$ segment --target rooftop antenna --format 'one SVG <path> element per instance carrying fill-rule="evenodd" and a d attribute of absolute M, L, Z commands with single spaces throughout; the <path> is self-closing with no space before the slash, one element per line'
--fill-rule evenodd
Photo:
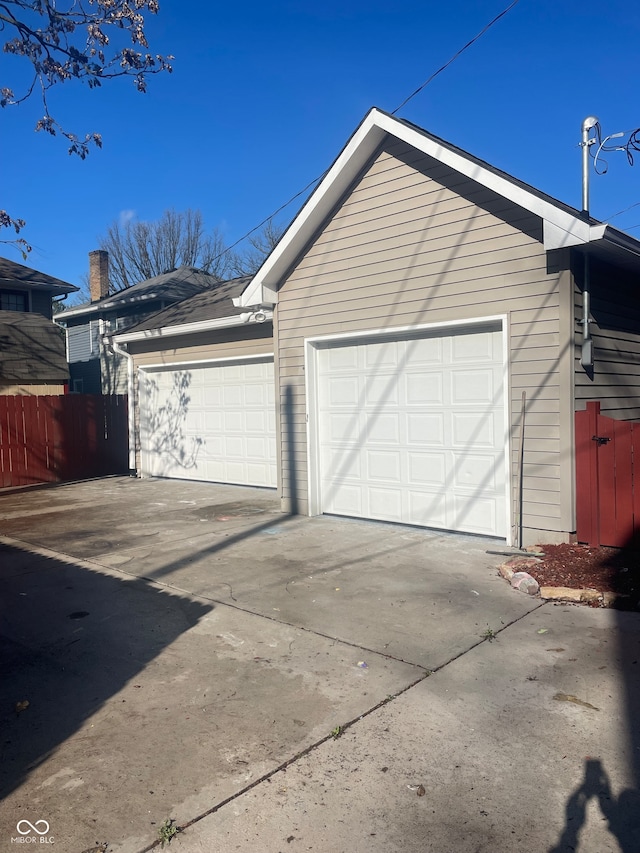
<path fill-rule="evenodd" d="M 590 130 L 599 125 L 599 121 L 597 117 L 593 116 L 589 116 L 582 122 L 582 139 L 581 143 L 582 151 L 582 214 L 589 216 L 589 147 L 596 143 L 596 137 L 589 137 Z"/>
<path fill-rule="evenodd" d="M 582 331 L 581 366 L 588 371 L 592 371 L 594 366 L 593 347 L 593 341 L 590 334 L 590 301 L 589 260 L 588 254 L 585 249 L 584 256 L 583 297 L 582 320 Z M 596 137 L 590 137 L 590 130 L 599 127 L 599 119 L 594 116 L 589 116 L 582 122 L 582 213 L 585 218 L 589 216 L 589 147 L 596 143 Z"/>

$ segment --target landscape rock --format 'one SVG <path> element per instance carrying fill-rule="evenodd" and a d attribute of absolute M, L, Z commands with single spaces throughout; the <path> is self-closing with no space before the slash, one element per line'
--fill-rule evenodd
<path fill-rule="evenodd" d="M 537 595 L 540 589 L 538 582 L 529 574 L 523 571 L 518 571 L 513 574 L 510 582 L 512 587 L 530 595 Z"/>
<path fill-rule="evenodd" d="M 574 589 L 566 587 L 554 587 L 544 586 L 540 588 L 540 594 L 543 599 L 556 600 L 566 600 L 585 603 L 591 603 L 602 599 L 602 593 L 594 589 Z"/>

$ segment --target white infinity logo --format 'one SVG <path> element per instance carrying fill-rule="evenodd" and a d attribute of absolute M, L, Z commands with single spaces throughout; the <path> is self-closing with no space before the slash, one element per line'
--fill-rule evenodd
<path fill-rule="evenodd" d="M 18 833 L 22 835 L 26 835 L 33 831 L 39 835 L 44 835 L 49 832 L 50 824 L 45 820 L 38 820 L 34 825 L 27 820 L 23 820 L 19 821 L 16 827 Z M 28 829 L 22 829 L 21 826 L 26 826 Z M 38 826 L 43 826 L 43 829 L 39 829 Z"/>

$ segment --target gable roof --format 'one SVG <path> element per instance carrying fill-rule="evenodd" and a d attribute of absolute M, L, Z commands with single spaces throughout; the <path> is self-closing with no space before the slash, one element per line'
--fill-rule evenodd
<path fill-rule="evenodd" d="M 239 297 L 252 280 L 252 276 L 244 276 L 219 283 L 213 288 L 186 299 L 152 315 L 137 325 L 116 336 L 115 340 L 120 343 L 157 337 L 169 337 L 231 326 L 237 326 L 257 320 L 251 313 L 242 313 L 234 304 L 234 299 Z M 265 312 L 264 320 L 271 320 L 271 312 Z"/>
<path fill-rule="evenodd" d="M 5 258 L 0 258 L 0 288 L 6 288 L 14 290 L 36 290 L 48 292 L 52 296 L 59 296 L 78 291 L 79 288 L 67 282 Z"/>
<path fill-rule="evenodd" d="M 271 304 L 277 301 L 277 289 L 280 282 L 310 240 L 388 136 L 400 140 L 543 219 L 543 241 L 546 250 L 577 246 L 586 247 L 598 243 L 600 254 L 640 269 L 640 241 L 589 216 L 518 179 L 407 121 L 373 107 L 366 116 L 255 276 L 251 284 L 237 301 L 237 305 L 246 307 L 261 304 Z"/>
<path fill-rule="evenodd" d="M 69 377 L 64 340 L 61 330 L 50 320 L 39 314 L 7 311 L 0 311 L 0 380 L 4 382 L 32 384 L 66 383 Z"/>
<path fill-rule="evenodd" d="M 71 308 L 56 315 L 56 321 L 84 315 L 98 315 L 136 306 L 144 307 L 146 303 L 153 301 L 166 301 L 174 303 L 185 299 L 197 293 L 216 287 L 220 280 L 215 276 L 200 270 L 184 266 L 177 268 L 139 283 L 100 300 Z"/>

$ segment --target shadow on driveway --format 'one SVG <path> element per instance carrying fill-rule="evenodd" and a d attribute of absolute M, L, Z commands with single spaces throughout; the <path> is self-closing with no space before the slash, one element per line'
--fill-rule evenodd
<path fill-rule="evenodd" d="M 0 718 L 3 760 L 0 765 L 0 799 L 16 789 L 101 707 L 131 681 L 168 646 L 214 608 L 164 591 L 139 579 L 123 579 L 0 543 L 0 581 L 4 590 L 0 600 L 0 676 L 2 687 Z M 86 750 L 92 751 L 91 737 L 87 735 Z"/>

